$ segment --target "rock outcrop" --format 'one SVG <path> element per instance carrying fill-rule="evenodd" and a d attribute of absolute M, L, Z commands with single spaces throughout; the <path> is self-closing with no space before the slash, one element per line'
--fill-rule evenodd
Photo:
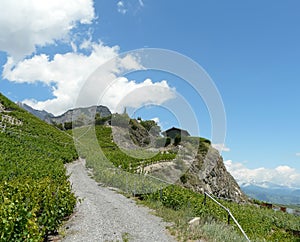
<path fill-rule="evenodd" d="M 246 195 L 242 192 L 239 186 L 231 174 L 227 171 L 225 166 L 223 162 L 223 159 L 219 152 L 211 146 L 209 146 L 207 152 L 203 151 L 198 153 L 187 172 L 182 176 L 179 182 L 181 185 L 194 191 L 202 193 L 205 191 L 217 197 L 226 199 L 231 200 L 237 202 L 245 202 L 248 200 Z"/>
<path fill-rule="evenodd" d="M 183 141 L 178 147 L 168 146 L 167 149 L 177 148 L 177 154 L 175 159 L 171 161 L 163 161 L 149 165 L 143 168 L 144 172 L 165 181 L 169 183 L 175 183 L 194 191 L 201 193 L 208 192 L 216 197 L 226 199 L 240 203 L 247 202 L 247 196 L 243 193 L 235 180 L 227 170 L 223 162 L 223 159 L 218 150 L 214 149 L 206 139 L 200 139 L 199 144 L 193 143 L 193 149 L 191 149 L 191 141 Z M 195 136 L 190 138 L 195 140 Z"/>

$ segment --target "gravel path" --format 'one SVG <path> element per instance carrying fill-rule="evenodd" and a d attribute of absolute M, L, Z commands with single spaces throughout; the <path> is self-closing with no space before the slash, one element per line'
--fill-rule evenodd
<path fill-rule="evenodd" d="M 85 167 L 84 160 L 80 160 L 67 165 L 67 170 L 70 175 L 70 180 L 76 196 L 85 200 L 78 204 L 76 212 L 64 226 L 66 228 L 65 237 L 61 240 L 65 242 L 72 241 L 84 241 L 88 242 L 97 241 L 115 241 L 138 241 L 152 242 L 176 241 L 167 232 L 165 228 L 168 225 L 159 218 L 153 215 L 149 214 L 150 210 L 144 207 L 138 206 L 133 200 L 129 199 L 118 193 L 107 188 L 101 187 L 92 179 L 88 175 L 88 173 Z"/>

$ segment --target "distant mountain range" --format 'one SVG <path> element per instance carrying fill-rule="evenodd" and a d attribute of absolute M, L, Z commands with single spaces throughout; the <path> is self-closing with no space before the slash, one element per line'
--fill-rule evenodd
<path fill-rule="evenodd" d="M 52 114 L 44 110 L 43 111 L 37 110 L 24 103 L 18 102 L 17 105 L 26 110 L 30 113 L 34 115 L 44 121 L 51 124 L 55 123 L 56 124 L 61 124 L 69 122 L 72 122 L 72 119 L 76 119 L 79 118 L 87 120 L 92 120 L 95 118 L 95 114 L 97 113 L 102 117 L 106 117 L 111 115 L 111 111 L 105 106 L 99 105 L 100 106 L 95 106 L 80 108 L 75 108 L 67 111 L 61 115 L 57 116 L 55 116 Z"/>
<path fill-rule="evenodd" d="M 245 193 L 252 198 L 263 201 L 275 204 L 297 205 L 300 205 L 300 189 L 287 187 L 285 186 L 278 185 L 270 182 L 263 182 L 261 183 L 252 184 L 246 183 L 241 183 L 239 184 L 243 192 Z"/>
<path fill-rule="evenodd" d="M 54 116 L 53 114 L 48 112 L 44 110 L 42 111 L 34 109 L 30 106 L 26 104 L 21 102 L 17 102 L 17 105 L 20 107 L 24 109 L 35 116 L 41 119 L 41 120 L 45 120 L 53 118 Z"/>

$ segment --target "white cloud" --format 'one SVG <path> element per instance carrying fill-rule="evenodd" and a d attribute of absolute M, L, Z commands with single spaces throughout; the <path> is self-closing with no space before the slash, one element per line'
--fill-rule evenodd
<path fill-rule="evenodd" d="M 295 154 L 297 155 L 295 156 L 300 156 L 300 152 Z"/>
<path fill-rule="evenodd" d="M 155 83 L 148 79 L 141 83 L 125 78 L 117 78 L 116 73 L 120 70 L 135 70 L 143 68 L 134 57 L 127 55 L 123 58 L 115 58 L 115 60 L 102 75 L 91 82 L 86 82 L 90 75 L 102 64 L 111 58 L 116 57 L 119 51 L 118 46 L 112 47 L 105 46 L 101 43 L 92 43 L 92 50 L 90 55 L 71 52 L 63 54 L 56 54 L 52 60 L 46 54 L 35 55 L 30 59 L 26 59 L 18 63 L 14 66 L 10 57 L 3 68 L 3 77 L 11 81 L 19 83 L 32 83 L 41 82 L 52 87 L 52 93 L 54 98 L 44 101 L 39 101 L 27 99 L 23 101 L 33 107 L 40 110 L 44 109 L 56 115 L 60 114 L 69 109 L 74 107 L 76 103 L 78 95 L 81 94 L 80 101 L 77 105 L 84 106 L 94 105 L 98 103 L 107 106 L 114 112 L 119 112 L 123 111 L 124 107 L 132 107 L 136 108 L 149 103 L 158 105 L 174 97 L 174 90 L 168 86 L 167 82 L 163 81 Z M 109 85 L 108 90 L 103 89 Z M 84 92 L 81 91 L 84 85 Z M 102 97 L 101 101 L 98 97 Z M 108 83 L 110 79 L 112 82 Z"/>
<path fill-rule="evenodd" d="M 39 55 L 35 55 L 30 59 L 26 59 L 18 63 L 14 66 L 10 57 L 3 68 L 3 77 L 11 81 L 19 83 L 30 83 L 41 82 L 49 86 L 52 85 L 52 93 L 55 98 L 45 101 L 25 100 L 26 103 L 37 109 L 44 109 L 55 114 L 58 114 L 73 106 L 80 89 L 90 74 L 100 65 L 106 61 L 116 56 L 119 50 L 118 46 L 111 47 L 105 46 L 101 43 L 94 43 L 92 47 L 92 51 L 90 55 L 84 55 L 80 53 L 71 52 L 63 54 L 56 54 L 51 61 L 48 56 L 44 54 Z"/>
<path fill-rule="evenodd" d="M 53 44 L 57 40 L 61 40 L 68 37 L 68 35 L 73 28 L 75 28 L 77 23 L 86 24 L 90 24 L 95 17 L 93 4 L 93 0 L 68 0 L 64 1 L 58 0 L 45 1 L 35 0 L 20 1 L 16 0 L 0 0 L 0 9 L 2 9 L 0 16 L 0 50 L 5 51 L 17 61 L 30 54 L 35 51 L 36 46 L 44 46 L 48 44 Z"/>
<path fill-rule="evenodd" d="M 129 55 L 117 59 L 103 70 L 104 78 L 94 83 L 85 82 L 92 73 L 103 63 L 119 54 L 119 46 L 105 46 L 102 42 L 95 43 L 92 39 L 92 29 L 82 32 L 76 30 L 77 24 L 91 24 L 95 17 L 93 0 L 68 0 L 64 1 L 56 0 L 47 1 L 33 0 L 22 1 L 12 0 L 2 0 L 0 6 L 3 10 L 0 16 L 0 49 L 8 54 L 7 61 L 3 68 L 2 77 L 12 82 L 32 84 L 38 82 L 45 84 L 52 92 L 54 98 L 44 101 L 38 101 L 29 98 L 23 101 L 37 109 L 44 109 L 56 115 L 61 113 L 74 106 L 80 93 L 81 97 L 79 105 L 93 105 L 98 103 L 100 90 L 108 84 L 113 83 L 106 92 L 102 104 L 109 106 L 114 112 L 125 106 L 135 107 L 146 103 L 161 104 L 174 96 L 174 90 L 169 87 L 166 81 L 155 83 L 148 79 L 141 83 L 123 78 L 117 78 L 119 73 L 123 70 L 136 70 L 142 68 L 137 59 Z M 56 41 L 68 41 L 72 50 L 71 52 L 54 54 L 53 57 L 42 53 L 36 54 L 36 47 L 60 43 Z M 128 7 L 145 6 L 142 0 L 136 1 L 135 5 L 125 1 L 121 0 L 117 4 L 118 9 L 125 14 Z M 81 92 L 83 86 L 85 91 Z"/>
<path fill-rule="evenodd" d="M 244 184 L 265 185 L 263 184 L 271 183 L 284 186 L 300 188 L 300 174 L 295 169 L 285 165 L 279 166 L 273 169 L 270 169 L 262 167 L 254 169 L 247 168 L 244 164 L 236 162 L 232 162 L 231 159 L 223 162 L 227 169 L 237 181 L 240 184 Z"/>
<path fill-rule="evenodd" d="M 110 87 L 104 95 L 102 103 L 108 106 L 113 111 L 118 112 L 122 112 L 125 107 L 129 107 L 138 108 L 144 105 L 154 104 L 159 105 L 175 97 L 175 89 L 169 87 L 167 82 L 163 81 L 154 83 L 149 79 L 147 79 L 140 83 L 138 83 L 132 80 L 130 81 L 126 78 L 122 77 L 117 79 Z"/>
<path fill-rule="evenodd" d="M 217 149 L 219 152 L 223 152 L 221 151 L 225 152 L 229 152 L 230 150 L 231 149 L 225 146 L 227 145 L 223 144 L 212 144 L 213 148 Z"/>

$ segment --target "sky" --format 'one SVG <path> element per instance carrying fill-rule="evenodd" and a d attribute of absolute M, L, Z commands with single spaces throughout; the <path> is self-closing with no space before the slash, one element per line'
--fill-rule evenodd
<path fill-rule="evenodd" d="M 236 0 L 220 1 L 193 0 L 189 1 L 111 0 L 68 0 L 64 1 L 56 0 L 47 1 L 31 0 L 25 1 L 1 0 L 0 7 L 3 11 L 0 16 L 0 92 L 12 100 L 24 102 L 37 109 L 44 109 L 57 115 L 78 104 L 78 95 L 89 105 L 96 100 L 107 106 L 114 112 L 119 112 L 126 107 L 130 110 L 132 116 L 147 119 L 155 119 L 165 129 L 175 126 L 179 126 L 190 131 L 192 135 L 198 135 L 213 139 L 213 125 L 216 120 L 223 121 L 223 116 L 214 115 L 212 107 L 207 105 L 208 93 L 199 94 L 199 90 L 190 86 L 188 81 L 174 73 L 170 73 L 159 70 L 146 70 L 144 64 L 131 51 L 143 48 L 152 48 L 165 49 L 184 56 L 201 67 L 203 76 L 212 83 L 215 88 L 213 97 L 221 97 L 226 117 L 226 136 L 224 141 L 218 140 L 213 144 L 221 150 L 227 168 L 239 182 L 247 182 L 258 183 L 267 181 L 282 185 L 300 188 L 300 114 L 299 110 L 300 102 L 299 94 L 300 86 L 300 4 L 299 0 L 273 1 L 240 1 Z M 95 70 L 100 67 L 108 79 L 115 78 L 113 85 L 104 82 L 87 90 L 94 91 L 94 95 L 83 91 Z M 173 100 L 186 101 L 189 105 L 180 107 L 185 110 L 191 109 L 197 122 L 197 127 L 189 127 L 186 120 L 195 118 L 187 115 L 183 120 L 171 104 Z M 110 70 L 104 70 L 103 64 L 112 59 Z M 118 74 L 127 71 L 121 79 Z M 99 100 L 99 91 L 104 95 Z"/>

